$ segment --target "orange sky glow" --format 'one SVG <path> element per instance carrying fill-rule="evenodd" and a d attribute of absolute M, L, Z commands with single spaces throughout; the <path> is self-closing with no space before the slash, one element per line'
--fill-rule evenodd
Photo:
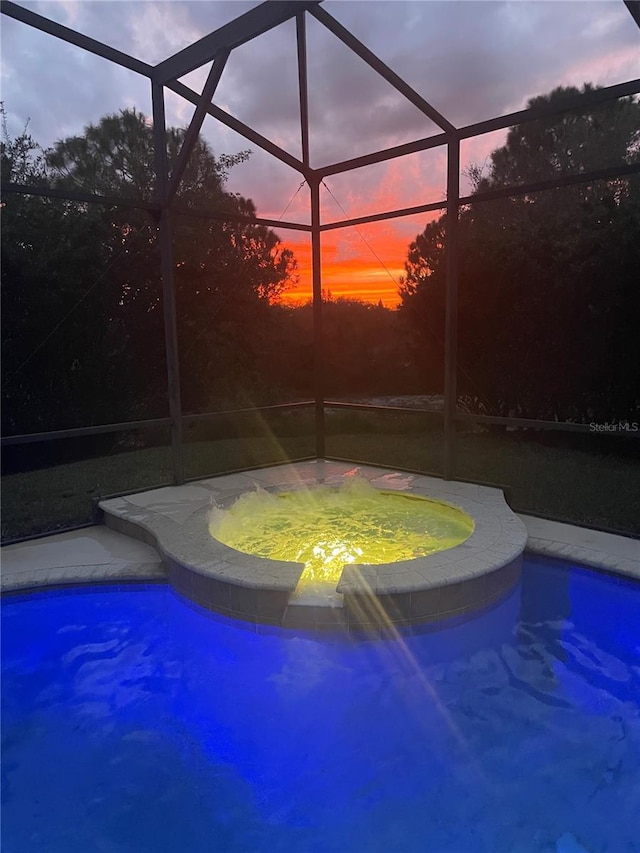
<path fill-rule="evenodd" d="M 321 232 L 322 290 L 335 298 L 351 298 L 376 304 L 381 300 L 385 307 L 396 308 L 400 301 L 399 290 L 400 280 L 406 273 L 404 266 L 410 244 L 428 223 L 439 216 L 439 212 L 429 212 L 421 215 L 400 218 Z M 312 293 L 311 234 L 284 231 L 280 232 L 283 244 L 294 252 L 298 264 L 297 273 L 299 280 L 297 286 L 287 289 L 280 300 L 287 304 L 298 304 L 310 301 Z M 404 199 L 394 202 L 390 198 L 385 209 L 404 206 Z"/>
<path fill-rule="evenodd" d="M 419 217 L 392 220 L 327 231 L 321 234 L 321 270 L 322 290 L 335 298 L 351 298 L 376 304 L 381 300 L 385 307 L 394 308 L 400 303 L 399 288 L 401 279 L 406 273 L 404 266 L 410 244 L 432 219 L 438 217 L 437 213 L 426 213 Z M 301 304 L 312 298 L 312 277 L 311 234 L 284 231 L 280 232 L 283 245 L 292 250 L 297 262 L 298 285 L 287 289 L 280 299 L 284 304 Z"/>
<path fill-rule="evenodd" d="M 326 232 L 321 239 L 322 263 L 322 289 L 334 298 L 351 298 L 377 303 L 381 300 L 386 307 L 395 308 L 399 302 L 398 287 L 399 279 L 404 273 L 403 261 L 407 251 L 407 242 L 402 238 L 394 240 L 389 238 L 375 245 L 375 251 L 384 264 L 384 268 L 363 242 L 360 257 L 342 257 L 343 242 L 339 232 Z M 281 300 L 286 304 L 299 304 L 309 301 L 312 295 L 311 239 L 296 241 L 284 238 L 283 243 L 294 252 L 298 265 L 297 273 L 299 277 L 298 285 L 285 291 Z"/>
<path fill-rule="evenodd" d="M 400 304 L 399 289 L 409 245 L 439 213 L 429 213 L 325 231 L 321 235 L 322 289 L 334 298 L 352 298 L 377 304 L 381 300 L 386 307 L 393 308 Z M 321 194 L 321 222 L 327 223 L 390 211 L 441 200 L 445 195 L 444 178 L 446 166 L 444 150 L 429 150 L 376 166 L 363 168 L 328 178 Z M 283 293 L 282 303 L 301 304 L 312 298 L 311 234 L 283 230 L 278 232 L 284 245 L 293 250 L 298 264 L 299 284 Z M 287 210 L 292 220 L 303 221 L 303 207 L 307 199 L 301 194 L 298 207 Z"/>

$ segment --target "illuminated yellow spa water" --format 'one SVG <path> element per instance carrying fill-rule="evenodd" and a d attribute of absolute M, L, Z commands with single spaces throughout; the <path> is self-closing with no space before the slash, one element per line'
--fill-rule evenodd
<path fill-rule="evenodd" d="M 345 563 L 384 564 L 415 558 L 451 548 L 467 539 L 474 530 L 474 520 L 459 508 L 412 494 L 376 490 L 364 480 L 352 478 L 337 489 L 325 485 L 304 490 L 273 494 L 261 490 L 243 495 L 227 511 L 214 506 L 210 515 L 209 530 L 212 536 L 238 551 L 272 559 L 299 562 L 306 564 L 297 589 L 330 584 L 336 587 Z"/>

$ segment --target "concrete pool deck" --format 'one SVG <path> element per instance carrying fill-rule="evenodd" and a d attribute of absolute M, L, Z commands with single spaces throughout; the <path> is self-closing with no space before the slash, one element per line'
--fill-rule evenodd
<path fill-rule="evenodd" d="M 89 583 L 126 583 L 170 580 L 167 562 L 150 543 L 155 541 L 155 534 L 148 534 L 146 543 L 130 536 L 127 519 L 144 518 L 151 505 L 161 526 L 187 529 L 196 515 L 201 515 L 212 498 L 232 497 L 259 484 L 266 487 L 290 486 L 293 480 L 301 486 L 318 481 L 318 465 L 323 465 L 321 482 L 338 483 L 353 465 L 320 461 L 279 466 L 212 478 L 177 487 L 169 487 L 119 498 L 105 503 L 121 509 L 121 533 L 103 524 L 2 547 L 1 587 L 3 592 L 27 591 L 41 588 Z M 526 527 L 526 551 L 558 558 L 640 581 L 640 541 L 520 514 L 515 520 Z M 360 466 L 360 471 L 376 488 L 404 490 L 408 482 L 422 484 L 420 491 L 438 485 L 436 498 L 474 507 L 481 497 L 495 503 L 504 500 L 497 490 L 471 484 L 446 481 L 369 466 Z M 313 624 L 317 621 L 320 602 L 311 599 L 299 601 L 299 609 L 289 608 L 292 627 L 309 623 L 308 614 L 314 613 Z M 334 594 L 333 600 L 323 602 L 327 614 L 327 604 L 335 615 L 341 607 L 343 596 Z M 462 545 L 434 557 L 454 553 Z M 492 543 L 485 530 L 484 545 Z M 404 572 L 405 586 L 411 582 L 409 575 Z M 519 538 L 515 524 L 512 540 Z M 401 584 L 393 589 L 402 592 Z M 281 564 L 292 568 L 298 564 Z M 348 582 L 342 586 L 348 591 Z"/>

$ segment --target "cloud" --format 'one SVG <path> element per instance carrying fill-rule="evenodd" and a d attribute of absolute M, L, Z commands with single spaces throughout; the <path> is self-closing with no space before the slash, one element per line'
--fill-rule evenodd
<path fill-rule="evenodd" d="M 181 50 L 202 37 L 203 30 L 194 23 L 185 5 L 169 3 L 146 3 L 137 8 L 135 3 L 129 6 L 127 14 L 128 34 L 127 44 L 132 55 L 150 64 L 156 64 Z"/>
<path fill-rule="evenodd" d="M 639 76 L 638 29 L 622 3 L 528 2 L 409 2 L 356 2 L 328 0 L 323 7 L 352 31 L 450 120 L 462 125 L 523 107 L 527 98 L 580 77 L 604 84 Z M 320 24 L 307 15 L 310 90 L 314 158 L 318 165 L 428 134 L 438 129 Z M 119 77 L 110 63 L 84 61 L 80 50 L 59 45 L 57 41 L 5 17 L 3 31 L 5 97 L 9 110 L 24 113 L 23 102 L 39 107 L 44 77 L 47 103 L 42 106 L 50 136 L 57 136 L 72 120 L 95 112 L 99 115 L 136 98 L 149 110 L 148 84 Z M 256 5 L 250 2 L 66 2 L 25 3 L 30 8 L 151 63 L 161 60 Z M 233 113 L 297 154 L 300 144 L 294 22 L 288 22 L 234 51 L 219 87 L 219 98 Z M 175 110 L 175 119 L 187 119 L 191 108 Z M 56 85 L 46 86 L 46 76 L 57 76 Z"/>
<path fill-rule="evenodd" d="M 399 158 L 386 162 L 327 177 L 325 183 L 332 192 L 322 196 L 323 221 L 334 221 L 431 203 L 444 200 L 446 191 L 446 152 L 443 146 Z"/>
<path fill-rule="evenodd" d="M 2 32 L 3 64 L 3 97 L 8 115 L 10 132 L 15 135 L 29 120 L 29 129 L 36 140 L 46 147 L 57 139 L 80 132 L 88 123 L 96 121 L 103 115 L 134 103 L 147 112 L 150 104 L 148 85 L 135 74 L 59 40 L 28 27 L 17 21 L 4 17 Z M 63 17 L 72 14 L 71 10 L 66 3 Z"/>
<path fill-rule="evenodd" d="M 640 32 L 622 2 L 485 2 L 398 0 L 393 2 L 329 0 L 322 5 L 455 125 L 460 126 L 522 108 L 530 98 L 560 85 L 611 84 L 640 76 Z M 29 117 L 31 133 L 44 145 L 82 130 L 85 125 L 126 106 L 135 106 L 147 115 L 151 112 L 149 81 L 4 16 L 2 31 L 2 83 L 11 134 L 19 133 Z M 308 49 L 313 165 L 326 164 L 438 132 L 438 128 L 319 23 L 307 15 Z M 22 5 L 150 63 L 158 62 L 255 6 L 256 2 L 86 2 L 82 0 L 52 0 Z M 301 156 L 294 22 L 287 22 L 232 53 L 215 99 L 236 116 L 295 155 Z M 445 153 L 439 149 L 326 180 L 350 217 L 432 201 L 443 196 Z M 232 170 L 230 188 L 254 199 L 261 214 L 277 218 L 293 197 L 286 219 L 309 222 L 307 187 L 299 193 L 300 175 L 236 134 L 208 118 L 202 131 L 216 152 L 255 149 L 250 161 Z M 505 135 L 493 134 L 463 143 L 463 167 L 484 161 Z M 167 93 L 168 123 L 186 125 L 194 107 Z M 323 200 L 323 214 L 336 220 L 344 216 L 332 200 Z M 397 246 L 407 237 L 407 227 L 399 220 L 387 226 L 397 235 Z M 189 85 L 199 91 L 208 69 L 189 74 Z M 338 245 L 343 238 L 337 231 L 323 240 Z"/>
<path fill-rule="evenodd" d="M 639 32 L 623 3 L 600 2 L 580 3 L 557 0 L 553 2 L 407 2 L 399 0 L 393 3 L 367 2 L 365 15 L 357 2 L 327 2 L 324 6 L 455 125 L 464 125 L 521 108 L 532 95 L 540 94 L 568 80 L 575 65 L 593 67 L 592 83 L 607 85 L 640 76 Z M 626 60 L 615 69 L 598 68 L 598 59 L 604 52 L 625 52 Z"/>

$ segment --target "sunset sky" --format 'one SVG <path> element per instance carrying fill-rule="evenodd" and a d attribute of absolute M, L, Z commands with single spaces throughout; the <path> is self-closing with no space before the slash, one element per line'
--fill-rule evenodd
<path fill-rule="evenodd" d="M 371 0 L 328 0 L 322 5 L 457 127 L 523 108 L 528 99 L 560 85 L 609 85 L 640 77 L 640 32 L 621 0 L 601 2 L 454 0 L 375 2 Z M 149 116 L 152 107 L 147 80 L 4 16 L 2 20 L 2 92 L 12 136 L 21 131 L 27 121 L 33 137 L 46 146 L 109 113 L 132 105 Z M 312 167 L 320 166 L 433 134 L 437 128 L 318 22 L 307 15 Z M 154 64 L 258 4 L 250 2 L 194 2 L 47 0 L 19 4 L 144 60 Z M 213 101 L 299 158 L 301 151 L 294 22 L 290 21 L 232 52 Z M 323 288 L 334 296 L 349 296 L 394 305 L 408 244 L 425 227 L 428 215 L 324 232 L 322 238 Z M 327 178 L 321 197 L 323 222 L 437 201 L 445 197 L 445 150 L 436 149 L 388 163 Z M 249 161 L 233 169 L 227 189 L 252 198 L 261 216 L 291 221 L 309 223 L 309 192 L 298 173 L 208 117 L 202 131 L 216 153 L 252 149 Z M 298 301 L 310 295 L 310 235 L 282 228 L 278 233 L 298 258 L 300 285 L 285 298 Z M 503 131 L 462 144 L 462 168 L 485 163 L 490 152 L 504 141 Z M 194 107 L 171 92 L 166 99 L 169 124 L 187 125 Z M 188 74 L 182 81 L 200 92 L 207 68 Z"/>

